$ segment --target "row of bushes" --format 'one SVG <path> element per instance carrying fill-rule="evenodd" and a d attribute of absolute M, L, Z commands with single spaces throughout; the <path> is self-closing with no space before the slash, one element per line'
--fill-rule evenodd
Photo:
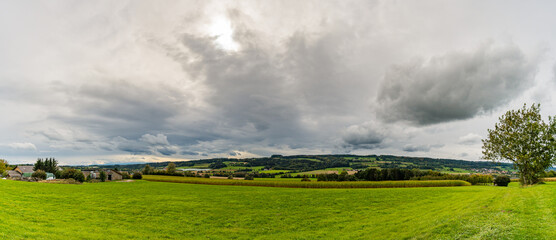
<path fill-rule="evenodd" d="M 461 180 L 466 181 L 472 184 L 473 185 L 488 185 L 493 184 L 494 180 L 492 175 L 484 174 L 473 174 L 469 175 L 465 174 L 444 174 L 440 176 L 424 176 L 411 178 L 414 180 Z"/>
<path fill-rule="evenodd" d="M 302 188 L 395 188 L 418 187 L 434 187 L 457 186 L 468 186 L 472 184 L 459 180 L 424 181 L 382 181 L 378 182 L 364 181 L 340 182 L 322 182 L 300 181 L 246 181 L 222 179 L 206 179 L 200 178 L 180 177 L 153 175 L 144 175 L 143 179 L 150 181 L 167 182 L 216 185 L 228 185 L 251 186 L 279 187 Z"/>
<path fill-rule="evenodd" d="M 350 175 L 345 171 L 339 174 L 334 173 L 330 174 L 317 174 L 317 180 L 320 181 L 388 181 L 411 180 L 459 180 L 466 181 L 474 185 L 489 185 L 494 183 L 493 175 L 483 174 L 473 174 L 469 175 L 465 174 L 450 174 L 442 173 L 430 170 L 425 171 L 419 170 L 397 169 L 398 168 L 390 169 L 380 169 L 370 168 L 359 172 L 358 172 L 353 175 Z"/>
<path fill-rule="evenodd" d="M 269 173 L 249 172 L 235 172 L 231 173 L 227 172 L 216 172 L 212 173 L 213 176 L 230 177 L 228 176 L 237 177 L 243 178 L 249 176 L 255 178 L 274 178 L 280 173 Z"/>

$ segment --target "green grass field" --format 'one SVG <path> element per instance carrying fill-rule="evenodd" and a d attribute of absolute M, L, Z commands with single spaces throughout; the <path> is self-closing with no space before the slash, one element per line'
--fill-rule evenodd
<path fill-rule="evenodd" d="M 508 188 L 487 186 L 373 189 L 316 189 L 205 185 L 140 181 L 128 183 L 122 182 L 113 182 L 77 185 L 34 183 L 0 180 L 0 239 L 552 239 L 556 238 L 556 182 L 521 189 L 513 182 Z"/>

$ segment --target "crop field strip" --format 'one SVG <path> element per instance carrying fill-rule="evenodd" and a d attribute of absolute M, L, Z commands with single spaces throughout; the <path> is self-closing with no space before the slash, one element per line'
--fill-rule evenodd
<path fill-rule="evenodd" d="M 471 184 L 467 182 L 459 180 L 445 180 L 423 181 L 363 181 L 341 182 L 317 182 L 313 181 L 309 182 L 295 181 L 272 181 L 240 180 L 218 179 L 211 179 L 188 177 L 153 175 L 143 175 L 144 180 L 162 182 L 164 182 L 198 184 L 219 185 L 251 186 L 270 187 L 306 188 L 399 188 L 422 187 L 443 187 L 466 186 L 470 186 Z"/>

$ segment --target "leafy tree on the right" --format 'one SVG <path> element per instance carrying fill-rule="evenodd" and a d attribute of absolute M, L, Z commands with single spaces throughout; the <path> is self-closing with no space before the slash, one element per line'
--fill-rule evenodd
<path fill-rule="evenodd" d="M 488 160 L 499 161 L 512 161 L 514 168 L 518 171 L 520 178 L 520 183 L 524 186 L 538 183 L 541 179 L 540 177 L 542 173 L 556 161 L 556 143 L 555 139 L 556 131 L 556 118 L 549 116 L 549 120 L 546 124 L 542 119 L 540 113 L 540 104 L 534 104 L 528 109 L 525 103 L 521 109 L 509 111 L 499 118 L 499 123 L 496 123 L 494 129 L 488 129 L 488 134 L 487 138 L 482 140 L 483 144 L 483 158 Z"/>

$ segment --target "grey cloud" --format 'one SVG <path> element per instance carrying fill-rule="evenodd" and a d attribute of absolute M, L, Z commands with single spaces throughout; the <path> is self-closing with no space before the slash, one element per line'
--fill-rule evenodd
<path fill-rule="evenodd" d="M 118 137 L 114 139 L 114 141 L 117 145 L 117 149 L 122 151 L 127 152 L 134 154 L 152 154 L 152 152 L 146 144 L 139 142 L 135 141 L 131 141 L 122 137 Z"/>
<path fill-rule="evenodd" d="M 458 141 L 459 144 L 467 145 L 471 145 L 476 144 L 481 142 L 482 137 L 479 135 L 472 133 L 470 133 L 466 135 L 459 138 Z"/>
<path fill-rule="evenodd" d="M 23 143 L 15 142 L 17 143 L 13 143 L 7 144 L 7 146 L 14 149 L 23 150 L 32 150 L 36 151 L 37 149 L 37 148 L 33 143 L 25 142 L 21 142 Z"/>
<path fill-rule="evenodd" d="M 144 134 L 139 140 L 150 144 L 153 145 L 169 145 L 169 143 L 166 135 L 162 134 L 153 135 L 149 134 Z"/>
<path fill-rule="evenodd" d="M 166 135 L 162 134 L 150 135 L 152 134 L 144 134 L 140 139 L 134 140 L 130 140 L 123 137 L 118 136 L 112 140 L 116 145 L 118 150 L 135 154 L 151 154 L 155 155 L 160 154 L 167 156 L 173 155 L 178 153 L 179 147 L 170 144 L 167 139 Z"/>
<path fill-rule="evenodd" d="M 156 151 L 166 156 L 168 156 L 173 155 L 177 153 L 177 150 L 175 148 L 169 147 L 160 147 L 156 149 Z"/>
<path fill-rule="evenodd" d="M 445 146 L 441 144 L 429 145 L 422 145 L 408 144 L 404 146 L 402 150 L 406 152 L 428 152 L 433 148 L 439 148 Z"/>
<path fill-rule="evenodd" d="M 183 155 L 189 155 L 194 156 L 201 155 L 197 152 L 187 151 L 183 151 L 179 153 Z"/>
<path fill-rule="evenodd" d="M 457 120 L 469 119 L 482 112 L 488 112 L 509 101 L 530 87 L 536 72 L 535 62 L 528 60 L 524 53 L 515 45 L 510 45 L 499 47 L 492 44 L 486 44 L 471 52 L 454 52 L 441 56 L 436 56 L 427 61 L 419 60 L 409 63 L 391 67 L 384 79 L 378 95 L 379 109 L 379 116 L 386 121 L 396 121 L 405 120 L 420 125 L 425 125 Z"/>
<path fill-rule="evenodd" d="M 73 122 L 77 121 L 86 126 L 92 131 L 109 133 L 121 135 L 129 134 L 132 130 L 143 129 L 156 130 L 157 126 L 160 128 L 164 127 L 168 119 L 181 113 L 182 110 L 187 109 L 187 97 L 182 93 L 165 85 L 139 84 L 135 84 L 128 80 L 100 79 L 99 80 L 81 85 L 78 89 L 68 89 L 71 99 L 69 104 L 75 115 L 69 116 L 52 116 L 53 119 L 59 118 L 64 121 L 69 122 Z"/>
<path fill-rule="evenodd" d="M 369 123 L 361 125 L 355 125 L 348 127 L 344 133 L 342 138 L 344 142 L 346 147 L 357 148 L 372 149 L 381 147 L 381 145 L 386 138 L 386 133 L 382 132 L 382 130 L 375 125 Z"/>

